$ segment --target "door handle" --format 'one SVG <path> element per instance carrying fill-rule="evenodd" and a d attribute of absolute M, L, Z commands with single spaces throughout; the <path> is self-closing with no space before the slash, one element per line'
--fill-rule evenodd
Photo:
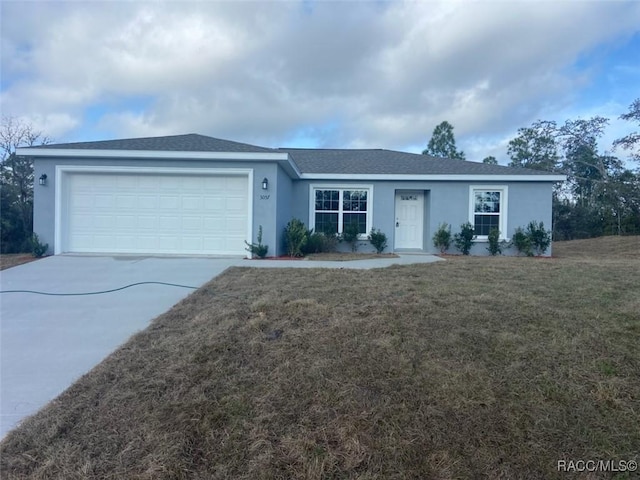
<path fill-rule="evenodd" d="M 399 227 L 399 222 L 396 222 L 396 227 Z"/>

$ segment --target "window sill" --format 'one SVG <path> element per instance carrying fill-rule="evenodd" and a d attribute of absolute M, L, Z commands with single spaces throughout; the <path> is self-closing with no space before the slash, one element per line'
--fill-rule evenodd
<path fill-rule="evenodd" d="M 477 237 L 472 240 L 473 242 L 478 243 L 488 243 L 488 241 L 489 241 L 487 236 L 483 236 L 481 237 Z M 499 238 L 498 241 L 501 242 L 509 242 L 512 240 L 509 238 Z"/>

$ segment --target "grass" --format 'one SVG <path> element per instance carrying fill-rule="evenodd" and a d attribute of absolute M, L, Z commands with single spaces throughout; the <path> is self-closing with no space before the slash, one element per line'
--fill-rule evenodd
<path fill-rule="evenodd" d="M 3 270 L 26 263 L 37 260 L 37 258 L 30 254 L 24 253 L 18 254 L 0 254 L 0 270 Z"/>
<path fill-rule="evenodd" d="M 640 293 L 637 242 L 600 252 L 591 242 L 554 244 L 559 259 L 458 257 L 428 265 L 398 266 L 373 271 L 233 268 L 203 287 L 155 321 L 0 443 L 1 478 L 269 479 L 274 478 L 442 479 L 481 478 L 529 479 L 568 478 L 557 470 L 557 460 L 637 460 L 640 444 Z M 569 473 L 570 478 L 634 478 L 624 473 Z M 579 253 L 593 247 L 597 256 Z"/>

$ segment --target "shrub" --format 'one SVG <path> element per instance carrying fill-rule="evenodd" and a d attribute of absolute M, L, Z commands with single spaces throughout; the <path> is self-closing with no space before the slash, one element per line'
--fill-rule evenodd
<path fill-rule="evenodd" d="M 341 240 L 347 242 L 351 247 L 352 252 L 357 252 L 357 242 L 359 238 L 359 227 L 357 223 L 350 223 L 346 225 L 345 224 L 343 232 L 341 236 Z"/>
<path fill-rule="evenodd" d="M 381 230 L 377 230 L 372 228 L 372 229 L 368 236 L 368 239 L 375 249 L 378 254 L 383 252 L 387 246 L 387 236 Z"/>
<path fill-rule="evenodd" d="M 260 225 L 258 230 L 257 239 L 258 243 L 249 243 L 245 241 L 245 243 L 247 246 L 246 250 L 260 258 L 264 258 L 268 251 L 268 246 L 262 244 L 262 225 Z"/>
<path fill-rule="evenodd" d="M 285 229 L 285 244 L 288 255 L 292 257 L 299 257 L 303 256 L 303 250 L 308 240 L 308 232 L 303 222 L 295 218 L 289 221 Z"/>
<path fill-rule="evenodd" d="M 440 249 L 440 253 L 445 253 L 450 246 L 452 241 L 451 226 L 446 223 L 440 224 L 438 229 L 435 233 L 433 237 L 433 242 L 436 247 Z"/>
<path fill-rule="evenodd" d="M 314 253 L 333 252 L 337 250 L 338 239 L 336 235 L 334 234 L 318 232 L 313 232 L 312 230 L 307 232 L 307 241 L 303 251 L 304 254 Z"/>
<path fill-rule="evenodd" d="M 461 232 L 454 234 L 454 242 L 456 247 L 465 255 L 469 255 L 473 243 L 473 239 L 475 238 L 473 226 L 468 222 L 461 225 Z"/>
<path fill-rule="evenodd" d="M 487 249 L 490 253 L 493 256 L 497 255 L 502 254 L 502 248 L 503 242 L 499 241 L 500 231 L 496 228 L 492 228 L 488 235 L 488 241 L 489 245 Z"/>
<path fill-rule="evenodd" d="M 49 246 L 50 245 L 41 243 L 39 238 L 37 234 L 33 233 L 30 243 L 31 243 L 31 252 L 34 257 L 38 258 L 44 256 L 48 250 Z"/>
<path fill-rule="evenodd" d="M 512 239 L 512 243 L 520 254 L 524 254 L 527 256 L 533 256 L 533 252 L 531 246 L 531 239 L 524 230 L 520 227 L 516 228 L 516 229 Z"/>
<path fill-rule="evenodd" d="M 531 221 L 527 227 L 526 233 L 530 240 L 531 248 L 535 250 L 535 255 L 541 255 L 545 253 L 551 242 L 551 232 L 545 229 L 543 222 Z"/>

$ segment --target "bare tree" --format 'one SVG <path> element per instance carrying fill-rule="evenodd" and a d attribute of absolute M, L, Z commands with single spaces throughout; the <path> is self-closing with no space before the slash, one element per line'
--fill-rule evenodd
<path fill-rule="evenodd" d="M 16 148 L 48 144 L 52 140 L 35 129 L 32 125 L 14 117 L 3 117 L 0 124 L 0 148 L 1 160 L 0 164 L 1 222 L 1 230 L 2 252 L 6 252 L 24 250 L 27 241 L 31 239 L 33 218 L 33 166 L 31 158 L 16 156 Z"/>

